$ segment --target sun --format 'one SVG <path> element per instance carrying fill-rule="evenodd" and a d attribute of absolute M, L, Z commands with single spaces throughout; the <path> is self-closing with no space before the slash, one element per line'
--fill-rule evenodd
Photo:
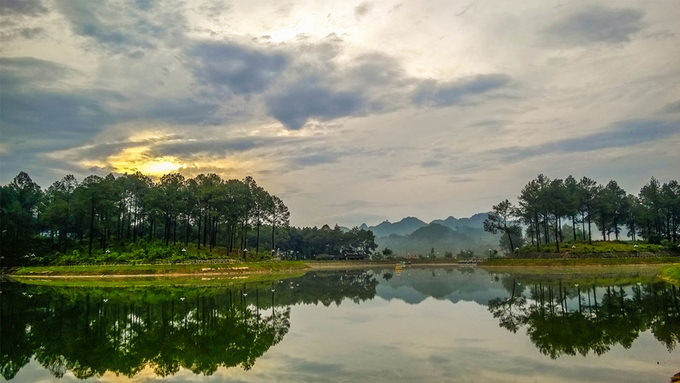
<path fill-rule="evenodd" d="M 173 158 L 167 159 L 163 158 L 152 160 L 137 166 L 137 170 L 144 174 L 154 176 L 162 176 L 166 174 L 171 173 L 181 168 L 185 167 L 184 165 L 179 163 Z"/>

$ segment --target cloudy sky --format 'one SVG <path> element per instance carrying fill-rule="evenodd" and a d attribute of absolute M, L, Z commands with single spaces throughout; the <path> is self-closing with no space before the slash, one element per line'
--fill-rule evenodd
<path fill-rule="evenodd" d="M 293 225 L 376 223 L 412 215 L 427 220 L 453 215 L 460 217 L 488 210 L 493 203 L 516 196 L 523 185 L 540 172 L 553 177 L 588 175 L 603 183 L 613 178 L 634 194 L 652 175 L 663 181 L 680 178 L 680 4 L 677 0 L 589 2 L 549 1 L 345 1 L 123 0 L 1 0 L 0 11 L 0 182 L 5 185 L 22 169 L 44 187 L 69 173 L 78 176 L 139 171 L 156 176 L 176 170 L 188 176 L 210 171 L 231 179 L 250 175 L 271 192 L 283 198 L 291 210 Z"/>

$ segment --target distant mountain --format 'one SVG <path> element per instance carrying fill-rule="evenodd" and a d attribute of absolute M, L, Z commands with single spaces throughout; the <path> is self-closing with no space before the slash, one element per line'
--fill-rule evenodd
<path fill-rule="evenodd" d="M 369 226 L 365 223 L 359 226 L 360 229 L 371 230 L 377 238 L 383 237 L 387 237 L 394 234 L 402 236 L 410 235 L 419 229 L 429 225 L 416 217 L 407 217 L 397 222 L 392 223 L 387 220 L 375 226 Z M 429 224 L 437 224 L 452 229 L 456 229 L 460 227 L 483 228 L 483 222 L 488 217 L 488 213 L 479 213 L 467 218 L 462 218 L 458 219 L 452 216 L 442 220 L 434 220 Z"/>
<path fill-rule="evenodd" d="M 442 258 L 447 250 L 456 254 L 463 250 L 473 250 L 475 255 L 483 257 L 488 256 L 488 249 L 498 249 L 500 235 L 489 233 L 478 227 L 460 226 L 454 229 L 437 223 L 432 223 L 418 229 L 409 235 L 392 234 L 386 237 L 375 237 L 380 250 L 388 247 L 397 255 L 415 254 L 428 255 L 433 247 L 438 256 Z"/>
<path fill-rule="evenodd" d="M 488 217 L 488 213 L 479 213 L 474 215 L 469 218 L 465 218 L 457 219 L 454 216 L 450 216 L 444 220 L 433 220 L 431 223 L 439 224 L 453 229 L 464 226 L 471 227 L 475 227 L 482 228 L 484 220 Z"/>
<path fill-rule="evenodd" d="M 407 235 L 412 233 L 418 229 L 427 225 L 428 224 L 419 219 L 414 217 L 407 217 L 395 223 L 391 223 L 387 220 L 375 226 L 367 227 L 366 224 L 362 224 L 359 228 L 364 228 L 372 231 L 376 237 L 386 237 L 392 234 L 403 235 Z"/>

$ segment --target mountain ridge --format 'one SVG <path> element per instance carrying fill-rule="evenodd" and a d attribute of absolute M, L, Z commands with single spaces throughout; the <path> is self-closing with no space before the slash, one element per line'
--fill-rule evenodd
<path fill-rule="evenodd" d="M 363 222 L 358 228 L 373 231 L 376 238 L 387 237 L 394 234 L 402 236 L 407 236 L 413 233 L 417 230 L 432 224 L 437 224 L 452 229 L 465 226 L 476 228 L 483 228 L 483 222 L 488 217 L 488 213 L 477 213 L 469 217 L 457 218 L 450 216 L 444 219 L 435 219 L 428 223 L 416 217 L 410 216 L 405 217 L 398 221 L 393 223 L 388 220 L 386 220 L 375 226 L 369 226 Z"/>

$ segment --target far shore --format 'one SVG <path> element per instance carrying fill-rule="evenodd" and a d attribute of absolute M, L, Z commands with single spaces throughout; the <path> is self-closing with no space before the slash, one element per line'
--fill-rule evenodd
<path fill-rule="evenodd" d="M 276 261 L 228 264 L 152 265 L 95 265 L 73 266 L 41 266 L 20 268 L 9 273 L 9 277 L 19 280 L 30 278 L 86 278 L 90 279 L 121 278 L 178 277 L 235 277 L 247 275 L 298 273 L 313 270 L 334 270 L 372 268 L 392 268 L 402 260 L 383 260 L 379 261 Z M 527 268 L 579 268 L 646 265 L 663 265 L 680 264 L 680 257 L 651 257 L 647 258 L 583 258 L 561 259 L 516 259 L 512 258 L 485 260 L 478 265 L 483 268 L 506 268 L 510 269 Z M 412 260 L 409 267 L 469 267 L 474 265 L 461 263 L 454 259 L 436 259 L 434 260 Z"/>

